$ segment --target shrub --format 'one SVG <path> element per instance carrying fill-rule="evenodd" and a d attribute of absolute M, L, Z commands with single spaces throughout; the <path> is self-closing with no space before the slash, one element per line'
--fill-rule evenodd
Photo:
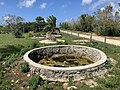
<path fill-rule="evenodd" d="M 51 90 L 48 86 L 49 81 L 47 80 L 45 80 L 44 83 L 44 85 L 43 85 L 41 90 Z"/>
<path fill-rule="evenodd" d="M 22 37 L 22 33 L 18 30 L 17 29 L 14 33 L 15 38 L 21 38 Z"/>
<path fill-rule="evenodd" d="M 71 86 L 73 85 L 73 76 L 71 75 L 70 74 L 68 78 L 69 82 L 68 80 L 68 85 Z"/>
<path fill-rule="evenodd" d="M 110 36 L 120 36 L 120 26 L 118 22 L 108 20 L 106 21 L 96 21 L 94 25 L 92 26 L 94 26 L 93 30 L 97 35 Z"/>
<path fill-rule="evenodd" d="M 22 48 L 23 48 L 25 47 L 19 44 L 18 44 L 16 45 L 15 46 L 15 50 L 14 48 L 15 52 L 20 52 Z"/>
<path fill-rule="evenodd" d="M 33 32 L 29 32 L 28 35 L 28 37 L 33 37 L 34 36 Z"/>
<path fill-rule="evenodd" d="M 65 44 L 65 40 L 57 39 L 56 42 L 57 40 L 57 45 L 64 45 Z"/>
<path fill-rule="evenodd" d="M 20 54 L 16 53 L 17 54 L 14 53 L 10 55 L 5 58 L 7 64 L 9 65 L 14 62 L 15 58 Z"/>
<path fill-rule="evenodd" d="M 28 84 L 32 90 L 36 90 L 38 86 L 38 85 L 42 85 L 43 83 L 43 82 L 42 78 L 38 75 L 34 75 L 33 77 L 28 80 Z"/>
<path fill-rule="evenodd" d="M 26 52 L 30 49 L 28 48 L 22 48 L 19 53 L 20 56 L 24 54 L 26 53 L 24 52 Z"/>
<path fill-rule="evenodd" d="M 28 72 L 30 70 L 29 65 L 27 62 L 23 62 L 25 63 L 21 63 L 20 66 L 20 71 L 24 73 Z"/>
<path fill-rule="evenodd" d="M 38 42 L 34 42 L 28 46 L 28 49 L 38 48 L 39 47 L 39 43 Z"/>

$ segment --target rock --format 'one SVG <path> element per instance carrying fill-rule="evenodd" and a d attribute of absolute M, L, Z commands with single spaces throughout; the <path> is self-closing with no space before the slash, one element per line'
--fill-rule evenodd
<path fill-rule="evenodd" d="M 109 58 L 109 60 L 110 60 L 112 65 L 115 66 L 117 63 L 117 61 L 112 58 Z"/>
<path fill-rule="evenodd" d="M 64 90 L 67 90 L 68 86 L 68 83 L 64 83 L 63 86 Z"/>
<path fill-rule="evenodd" d="M 28 89 L 31 87 L 27 86 L 27 90 Z"/>
<path fill-rule="evenodd" d="M 36 72 L 37 75 L 40 75 L 38 74 L 40 73 Z"/>
<path fill-rule="evenodd" d="M 30 77 L 30 74 L 27 74 L 27 77 Z"/>
<path fill-rule="evenodd" d="M 15 80 L 11 80 L 12 84 L 14 81 Z"/>
<path fill-rule="evenodd" d="M 3 73 L 6 73 L 6 71 L 3 71 Z"/>
<path fill-rule="evenodd" d="M 5 62 L 3 62 L 3 65 L 5 65 Z"/>
<path fill-rule="evenodd" d="M 66 89 L 68 90 L 75 90 L 79 89 L 75 86 L 71 86 Z"/>
<path fill-rule="evenodd" d="M 93 88 L 94 86 L 95 85 L 91 85 L 90 88 Z"/>
<path fill-rule="evenodd" d="M 13 86 L 13 84 L 10 85 Z"/>
<path fill-rule="evenodd" d="M 12 73 L 15 75 L 16 75 L 16 73 Z"/>
<path fill-rule="evenodd" d="M 22 90 L 25 88 L 21 87 Z"/>
<path fill-rule="evenodd" d="M 111 77 L 115 77 L 115 75 L 111 75 L 109 74 L 106 76 Z"/>
<path fill-rule="evenodd" d="M 92 87 L 97 86 L 97 83 L 91 79 L 83 81 L 84 83 L 92 88 Z"/>

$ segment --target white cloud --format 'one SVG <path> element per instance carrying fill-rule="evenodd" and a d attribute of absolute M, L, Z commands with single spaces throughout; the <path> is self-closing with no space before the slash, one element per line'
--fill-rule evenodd
<path fill-rule="evenodd" d="M 18 5 L 20 8 L 24 7 L 28 8 L 32 6 L 36 1 L 37 0 L 21 0 Z"/>
<path fill-rule="evenodd" d="M 93 1 L 91 0 L 82 0 L 82 5 L 89 4 Z"/>
<path fill-rule="evenodd" d="M 90 8 L 90 9 L 94 9 L 99 6 L 102 5 L 106 4 L 107 5 L 105 6 L 110 5 L 113 7 L 113 15 L 116 11 L 120 11 L 117 9 L 120 9 L 119 5 L 117 4 L 120 3 L 120 0 L 98 0 L 98 1 L 92 4 Z M 103 9 L 105 8 L 101 8 L 101 10 Z"/>
<path fill-rule="evenodd" d="M 120 0 L 98 0 L 98 1 L 92 4 L 90 8 L 90 9 L 94 9 L 99 6 L 105 4 L 112 5 L 114 9 L 116 6 L 118 9 L 118 3 L 120 3 Z"/>
<path fill-rule="evenodd" d="M 40 4 L 39 8 L 41 9 L 45 9 L 47 7 L 47 3 L 46 2 L 42 2 L 44 3 Z"/>
<path fill-rule="evenodd" d="M 3 6 L 5 3 L 4 2 L 0 2 L 0 6 Z"/>
<path fill-rule="evenodd" d="M 89 8 L 91 9 L 95 9 L 96 7 L 102 5 L 100 4 L 104 4 L 111 1 L 112 0 L 98 0 L 97 2 L 93 3 L 91 7 Z"/>

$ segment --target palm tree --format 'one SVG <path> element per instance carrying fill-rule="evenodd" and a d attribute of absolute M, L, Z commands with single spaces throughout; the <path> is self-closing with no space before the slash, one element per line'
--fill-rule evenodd
<path fill-rule="evenodd" d="M 50 25 L 52 33 L 56 30 L 56 20 L 57 20 L 55 16 L 51 15 L 53 16 L 49 16 L 47 19 L 47 24 Z"/>

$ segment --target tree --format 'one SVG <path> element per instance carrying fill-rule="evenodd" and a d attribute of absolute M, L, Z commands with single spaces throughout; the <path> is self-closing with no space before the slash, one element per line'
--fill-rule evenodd
<path fill-rule="evenodd" d="M 120 21 L 120 14 L 117 10 L 115 13 L 115 21 Z"/>
<path fill-rule="evenodd" d="M 113 7 L 110 5 L 108 6 L 103 9 L 99 9 L 95 12 L 94 13 L 94 14 L 96 18 L 96 20 L 113 20 Z"/>
<path fill-rule="evenodd" d="M 45 19 L 40 16 L 36 17 L 36 19 L 37 27 L 38 31 L 42 31 L 44 27 L 46 24 L 44 20 Z"/>
<path fill-rule="evenodd" d="M 60 29 L 65 29 L 66 30 L 70 29 L 70 26 L 68 22 L 64 22 L 60 23 L 59 27 L 60 25 Z"/>
<path fill-rule="evenodd" d="M 43 20 L 45 19 L 40 16 L 39 16 L 37 18 L 36 16 L 36 21 L 37 23 L 46 22 Z"/>
<path fill-rule="evenodd" d="M 52 16 L 47 17 L 47 24 L 50 25 L 52 33 L 56 30 L 56 20 L 57 20 L 55 16 L 52 15 Z"/>
<path fill-rule="evenodd" d="M 10 28 L 11 32 L 15 33 L 16 31 L 17 29 L 18 31 L 18 23 L 22 22 L 23 20 L 23 18 L 22 17 L 9 14 L 4 16 L 3 15 L 3 19 L 5 26 L 8 26 Z"/>
<path fill-rule="evenodd" d="M 101 10 L 99 10 L 94 13 L 96 21 L 95 19 L 95 21 L 93 25 L 93 30 L 96 34 L 100 35 L 109 36 L 120 36 L 120 27 L 119 22 L 120 24 L 119 20 L 120 20 L 119 12 L 117 10 L 114 14 L 113 9 L 114 8 L 110 5 Z"/>
<path fill-rule="evenodd" d="M 91 32 L 93 29 L 92 25 L 94 21 L 94 17 L 87 14 L 85 14 L 81 15 L 78 19 L 78 23 L 79 21 L 81 25 L 79 26 L 81 26 L 81 30 L 85 32 Z"/>

